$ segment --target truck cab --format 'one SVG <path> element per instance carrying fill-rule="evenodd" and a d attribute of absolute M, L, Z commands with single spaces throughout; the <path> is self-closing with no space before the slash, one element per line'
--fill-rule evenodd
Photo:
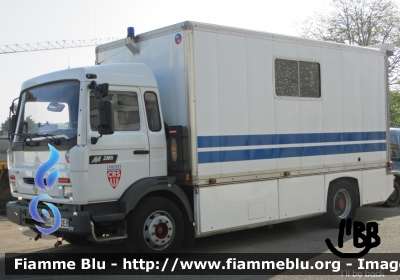
<path fill-rule="evenodd" d="M 8 218 L 13 222 L 30 227 L 35 231 L 35 221 L 29 211 L 29 203 L 38 195 L 47 193 L 51 198 L 41 200 L 37 208 L 45 208 L 44 202 L 55 204 L 61 213 L 61 223 L 54 235 L 63 237 L 70 242 L 81 243 L 85 240 L 94 241 L 122 239 L 126 238 L 126 225 L 123 219 L 135 205 L 131 200 L 132 192 L 142 187 L 133 187 L 138 181 L 147 186 L 155 179 L 159 189 L 172 187 L 173 179 L 167 177 L 166 139 L 158 94 L 158 86 L 151 70 L 146 65 L 138 63 L 125 63 L 94 66 L 65 70 L 37 77 L 27 81 L 22 86 L 19 105 L 16 111 L 12 146 L 8 153 L 8 161 L 11 193 L 18 201 L 9 203 L 7 208 Z M 107 117 L 112 124 L 106 133 L 99 122 L 104 119 L 101 102 L 110 104 Z M 48 164 L 43 180 L 46 190 L 39 188 L 35 176 L 39 167 Z M 106 83 L 108 88 L 99 101 L 95 88 Z M 59 154 L 59 160 L 50 164 L 50 144 Z M 51 187 L 46 183 L 51 181 L 51 173 L 58 168 L 58 178 Z M 45 226 L 54 226 L 54 219 L 48 219 Z"/>

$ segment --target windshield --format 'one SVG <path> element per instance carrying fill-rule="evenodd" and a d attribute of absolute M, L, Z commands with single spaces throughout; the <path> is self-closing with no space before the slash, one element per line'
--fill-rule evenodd
<path fill-rule="evenodd" d="M 78 81 L 68 81 L 49 84 L 30 89 L 22 93 L 16 132 L 17 134 L 16 140 L 21 141 L 29 137 L 50 137 L 60 139 L 70 139 L 75 138 L 77 133 L 78 109 L 80 85 Z"/>

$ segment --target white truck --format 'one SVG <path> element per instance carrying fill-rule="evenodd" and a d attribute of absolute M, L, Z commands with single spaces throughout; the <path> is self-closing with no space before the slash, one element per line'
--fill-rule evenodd
<path fill-rule="evenodd" d="M 47 193 L 36 187 L 34 178 L 36 170 L 49 158 L 49 143 L 60 152 L 58 183 L 47 192 L 52 198 L 40 202 L 38 208 L 46 208 L 43 202 L 51 202 L 59 208 L 62 219 L 60 227 L 53 234 L 75 244 L 125 239 L 129 250 L 137 252 L 175 252 L 183 242 L 191 243 L 195 238 L 320 215 L 327 224 L 338 226 L 341 220 L 354 217 L 356 208 L 366 205 L 383 203 L 393 191 L 393 176 L 390 172 L 390 160 L 387 71 L 387 59 L 393 50 L 389 44 L 372 48 L 358 47 L 188 21 L 135 36 L 129 27 L 128 37 L 96 47 L 96 65 L 54 72 L 28 80 L 23 85 L 15 112 L 12 148 L 8 152 L 10 188 L 13 196 L 20 199 L 6 206 L 9 221 L 35 229 L 36 222 L 29 213 L 28 205 L 36 195 Z M 47 219 L 46 226 L 52 226 L 55 219 Z"/>

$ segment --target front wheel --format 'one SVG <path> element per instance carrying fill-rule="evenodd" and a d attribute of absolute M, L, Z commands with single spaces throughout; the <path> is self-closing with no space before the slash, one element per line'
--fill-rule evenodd
<path fill-rule="evenodd" d="M 356 205 L 356 196 L 353 187 L 351 183 L 347 181 L 342 180 L 337 182 L 329 188 L 327 200 L 327 212 L 322 217 L 323 221 L 326 225 L 334 227 L 338 227 L 342 219 L 354 218 L 357 206 Z"/>
<path fill-rule="evenodd" d="M 398 205 L 400 200 L 400 188 L 397 182 L 395 180 L 394 182 L 393 191 L 391 195 L 389 197 L 384 204 L 384 206 L 389 207 L 394 207 Z"/>
<path fill-rule="evenodd" d="M 127 246 L 130 252 L 157 253 L 172 253 L 177 251 L 181 245 L 183 239 L 184 227 L 184 221 L 181 213 L 178 207 L 169 200 L 161 197 L 152 197 L 143 201 L 129 214 L 127 219 L 128 225 L 128 233 Z"/>

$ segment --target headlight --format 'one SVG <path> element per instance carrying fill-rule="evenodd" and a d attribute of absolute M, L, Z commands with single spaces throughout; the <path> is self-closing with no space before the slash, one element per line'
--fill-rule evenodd
<path fill-rule="evenodd" d="M 10 147 L 7 151 L 7 164 L 9 169 L 13 167 L 13 153 Z"/>
<path fill-rule="evenodd" d="M 63 186 L 63 193 L 64 197 L 68 198 L 73 196 L 72 187 L 73 186 Z"/>

